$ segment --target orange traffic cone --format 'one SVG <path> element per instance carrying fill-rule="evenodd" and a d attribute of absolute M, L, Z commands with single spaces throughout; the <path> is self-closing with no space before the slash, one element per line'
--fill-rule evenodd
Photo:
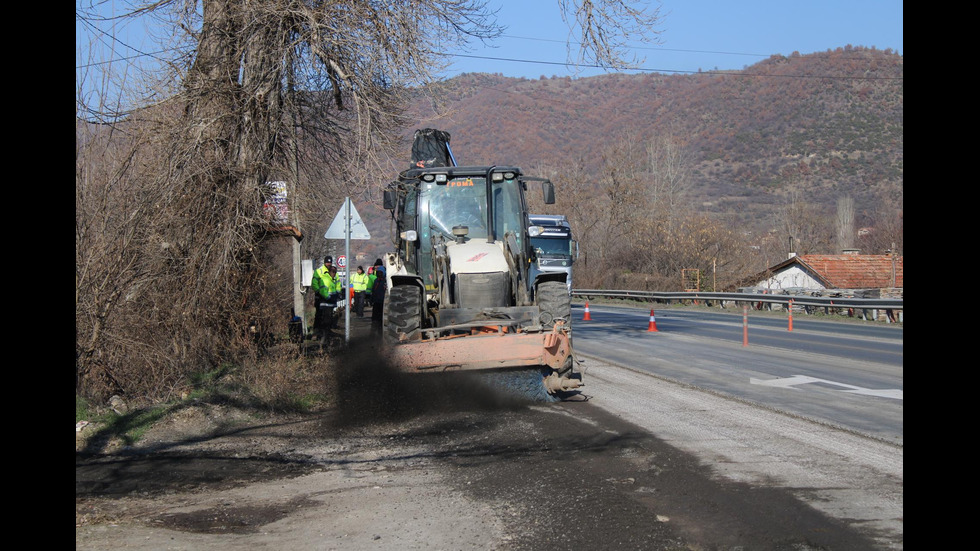
<path fill-rule="evenodd" d="M 658 330 L 656 326 L 654 310 L 652 309 L 651 309 L 648 328 L 647 332 L 658 332 Z"/>
<path fill-rule="evenodd" d="M 588 300 L 585 305 L 585 310 L 584 314 L 583 321 L 591 321 L 592 319 L 590 315 L 589 305 Z"/>

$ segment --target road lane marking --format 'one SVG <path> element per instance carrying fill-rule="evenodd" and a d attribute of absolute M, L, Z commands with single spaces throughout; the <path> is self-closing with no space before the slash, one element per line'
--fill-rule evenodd
<path fill-rule="evenodd" d="M 881 397 L 900 400 L 903 400 L 903 389 L 870 389 L 833 381 L 800 375 L 795 376 L 768 380 L 750 378 L 750 384 L 780 388 L 789 388 L 795 390 L 800 390 L 795 386 L 813 383 L 820 383 L 839 388 L 844 392 L 856 394 Z"/>

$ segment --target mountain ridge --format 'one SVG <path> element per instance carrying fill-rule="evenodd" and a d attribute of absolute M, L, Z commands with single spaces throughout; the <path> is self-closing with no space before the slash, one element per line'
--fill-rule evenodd
<path fill-rule="evenodd" d="M 542 77 L 536 80 L 496 74 L 466 73 L 416 92 L 406 115 L 416 128 L 430 127 L 448 131 L 459 164 L 511 164 L 546 173 L 563 164 L 580 164 L 596 178 L 605 165 L 600 160 L 608 145 L 625 140 L 643 143 L 661 136 L 671 136 L 684 152 L 690 177 L 689 198 L 693 206 L 715 215 L 733 216 L 745 223 L 757 222 L 790 194 L 804 194 L 807 201 L 830 209 L 839 196 L 853 196 L 859 214 L 873 211 L 882 201 L 901 206 L 903 187 L 903 57 L 889 50 L 848 46 L 820 53 L 775 55 L 739 71 L 716 71 L 691 74 L 609 74 L 591 77 Z"/>

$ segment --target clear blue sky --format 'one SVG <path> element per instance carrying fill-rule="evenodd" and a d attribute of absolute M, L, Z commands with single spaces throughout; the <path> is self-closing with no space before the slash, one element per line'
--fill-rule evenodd
<path fill-rule="evenodd" d="M 634 51 L 638 57 L 647 59 L 641 66 L 654 72 L 692 72 L 717 69 L 741 69 L 775 54 L 788 55 L 795 51 L 804 54 L 824 51 L 848 45 L 892 49 L 904 55 L 903 38 L 903 0 L 821 0 L 804 2 L 795 0 L 750 0 L 743 2 L 728 0 L 665 0 L 660 6 L 662 21 L 659 46 L 642 45 Z M 495 48 L 479 48 L 465 55 L 523 61 L 503 61 L 456 56 L 449 76 L 465 72 L 486 72 L 527 77 L 576 75 L 575 68 L 565 66 L 568 29 L 562 20 L 555 0 L 490 0 L 489 5 L 501 7 L 497 21 L 509 27 Z M 579 76 L 601 74 L 604 70 L 583 68 Z"/>
<path fill-rule="evenodd" d="M 665 0 L 660 6 L 662 21 L 659 46 L 640 45 L 634 52 L 645 59 L 643 68 L 654 72 L 681 73 L 722 69 L 741 69 L 775 54 L 812 53 L 849 45 L 892 49 L 903 54 L 903 0 L 820 0 L 805 2 L 794 0 L 750 0 L 743 2 L 728 0 Z M 488 0 L 488 7 L 499 7 L 498 21 L 508 27 L 494 47 L 481 47 L 455 57 L 447 76 L 468 72 L 500 73 L 506 76 L 536 78 L 543 76 L 589 76 L 605 72 L 600 69 L 583 68 L 579 71 L 565 65 L 568 28 L 561 19 L 557 0 Z M 123 41 L 111 43 L 115 60 L 122 58 L 135 62 L 149 59 L 139 52 L 152 52 L 155 47 L 143 39 L 138 21 L 117 36 Z M 92 30 L 76 20 L 76 66 L 88 64 L 87 46 Z M 125 9 L 128 1 L 110 0 L 101 4 L 101 10 Z M 76 0 L 76 9 L 93 1 Z M 104 47 L 100 59 L 107 59 Z"/>

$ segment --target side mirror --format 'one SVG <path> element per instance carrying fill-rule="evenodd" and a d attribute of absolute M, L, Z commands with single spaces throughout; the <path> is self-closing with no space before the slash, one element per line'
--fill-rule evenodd
<path fill-rule="evenodd" d="M 555 194 L 553 182 L 546 181 L 542 184 L 544 200 L 545 204 L 555 204 Z"/>
<path fill-rule="evenodd" d="M 383 208 L 387 210 L 392 210 L 396 208 L 397 202 L 396 194 L 394 190 L 387 189 L 383 193 Z"/>

